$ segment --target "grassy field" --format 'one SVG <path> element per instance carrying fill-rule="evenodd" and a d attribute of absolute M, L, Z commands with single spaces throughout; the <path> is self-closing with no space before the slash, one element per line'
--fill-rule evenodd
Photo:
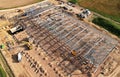
<path fill-rule="evenodd" d="M 99 17 L 95 18 L 94 18 L 92 22 L 100 26 L 101 27 L 105 28 L 105 29 L 114 34 L 118 36 L 119 38 L 120 36 L 120 25 L 118 25 L 112 22 Z"/>
<path fill-rule="evenodd" d="M 79 5 L 89 9 L 98 13 L 104 16 L 112 19 L 118 22 L 120 22 L 120 0 L 78 0 L 78 3 Z"/>
<path fill-rule="evenodd" d="M 0 60 L 3 64 L 3 66 L 8 76 L 9 77 L 15 77 L 12 71 L 7 63 L 7 62 L 3 56 L 0 50 Z M 5 72 L 1 72 L 3 71 L 4 71 L 1 67 L 0 65 L 0 67 L 1 71 L 0 72 L 0 77 L 6 77 Z"/>
<path fill-rule="evenodd" d="M 12 8 L 14 8 L 27 5 L 31 4 L 42 1 L 44 0 L 0 0 L 0 10 Z"/>
<path fill-rule="evenodd" d="M 0 64 L 0 77 L 7 77 L 6 73 Z"/>

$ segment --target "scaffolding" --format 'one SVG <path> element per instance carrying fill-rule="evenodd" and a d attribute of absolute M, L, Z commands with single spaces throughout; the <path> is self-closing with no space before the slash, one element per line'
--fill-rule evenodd
<path fill-rule="evenodd" d="M 94 72 L 97 68 L 104 60 L 109 54 L 115 46 L 117 43 L 117 41 L 113 39 L 108 36 L 106 36 L 100 32 L 93 28 L 89 26 L 90 25 L 83 22 L 72 18 L 73 17 L 67 14 L 56 6 L 50 5 L 46 6 L 41 8 L 35 9 L 26 18 L 22 18 L 21 20 L 18 20 L 18 22 L 23 24 L 26 25 L 27 28 L 25 30 L 28 35 L 32 38 L 34 39 L 34 43 L 37 47 L 41 47 L 50 57 L 54 57 L 54 59 L 61 58 L 62 58 L 62 61 L 59 61 L 58 66 L 60 66 L 63 70 L 69 74 L 73 72 L 77 69 L 81 70 L 83 73 Z M 73 50 L 76 51 L 77 55 L 75 56 L 74 57 L 71 53 Z M 52 10 L 51 8 L 52 6 Z M 30 16 L 32 17 L 29 17 Z"/>

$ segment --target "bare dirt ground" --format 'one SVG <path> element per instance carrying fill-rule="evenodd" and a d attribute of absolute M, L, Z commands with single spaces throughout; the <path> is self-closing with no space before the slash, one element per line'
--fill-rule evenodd
<path fill-rule="evenodd" d="M 11 0 L 0 0 L 0 9 L 10 8 L 22 6 L 34 3 L 39 1 L 43 1 L 41 0 L 13 0 L 15 1 Z"/>
<path fill-rule="evenodd" d="M 104 64 L 103 68 L 101 72 L 105 73 L 103 74 L 101 74 L 97 77 L 120 77 L 120 47 L 119 49 L 120 45 L 118 45 L 113 51 L 110 55 L 106 62 Z"/>
<path fill-rule="evenodd" d="M 16 54 L 20 49 L 15 49 L 13 50 L 11 51 L 13 52 L 9 52 L 7 51 L 3 52 L 7 59 L 8 63 L 12 69 L 15 74 L 16 77 L 31 77 L 31 74 L 33 74 L 33 69 L 34 71 L 33 67 L 31 70 L 30 65 L 25 56 L 24 55 L 21 63 L 19 63 L 13 62 L 13 60 L 11 56 L 12 54 Z M 119 77 L 120 75 L 120 49 L 117 49 L 116 50 L 115 49 L 111 55 L 109 55 L 113 58 L 109 61 L 108 60 L 106 66 L 104 66 L 105 68 L 104 73 L 105 71 L 107 75 L 102 75 L 102 74 L 97 77 Z M 36 1 L 36 2 L 39 0 L 22 0 L 18 1 L 20 0 L 15 0 L 14 2 L 11 0 L 6 0 L 8 1 L 4 0 L 0 0 L 0 9 L 3 8 L 8 8 L 20 6 L 27 5 L 32 3 Z M 39 62 L 44 68 L 49 68 L 47 64 L 46 66 L 46 63 L 42 62 L 43 61 L 42 58 L 36 54 L 34 54 L 39 52 L 36 51 L 34 50 L 32 51 L 36 52 L 34 53 L 32 52 L 27 53 L 30 55 L 34 55 L 35 60 L 39 61 L 38 60 L 38 58 L 40 62 Z M 8 36 L 9 37 L 6 33 L 5 31 L 1 31 L 0 34 L 1 39 L 2 43 L 4 39 L 5 42 L 7 39 L 5 36 Z M 7 26 L 5 25 L 9 23 L 6 21 L 2 21 L 1 19 L 0 23 L 0 27 L 5 26 Z M 51 0 L 50 1 L 54 3 L 57 1 Z M 42 50 L 37 49 L 39 50 L 40 53 Z M 41 57 L 44 57 L 46 56 L 42 55 Z M 82 76 L 76 76 L 78 77 L 84 77 Z M 75 72 L 74 75 L 77 75 Z M 49 61 L 49 57 L 48 60 L 45 61 Z M 111 72 L 108 70 L 112 70 Z M 49 69 L 47 69 L 48 72 Z M 50 73 L 50 72 L 48 73 L 49 75 Z M 119 48 L 120 48 L 120 46 L 118 47 Z M 75 77 L 75 76 L 71 76 L 74 77 Z M 103 31 L 102 29 L 101 31 Z M 50 71 L 52 72 L 54 71 Z M 3 40 L 2 39 L 3 37 Z M 113 68 L 110 68 L 111 67 Z"/>

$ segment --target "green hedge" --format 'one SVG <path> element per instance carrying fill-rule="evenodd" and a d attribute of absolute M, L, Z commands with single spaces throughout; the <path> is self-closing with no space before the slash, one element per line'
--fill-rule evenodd
<path fill-rule="evenodd" d="M 67 0 L 70 2 L 74 4 L 76 4 L 78 0 Z"/>
<path fill-rule="evenodd" d="M 120 25 L 118 25 L 105 19 L 98 17 L 96 18 L 95 18 L 91 21 L 94 23 L 104 28 L 110 32 L 118 36 L 119 38 L 120 36 Z"/>
<path fill-rule="evenodd" d="M 6 73 L 0 64 L 0 77 L 7 77 Z"/>

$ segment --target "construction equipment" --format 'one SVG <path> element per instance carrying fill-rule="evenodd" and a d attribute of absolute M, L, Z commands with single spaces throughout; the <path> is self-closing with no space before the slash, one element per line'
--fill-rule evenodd
<path fill-rule="evenodd" d="M 26 41 L 22 41 L 22 44 L 27 46 L 30 51 L 32 48 L 32 43 Z"/>
<path fill-rule="evenodd" d="M 21 9 L 16 9 L 16 12 L 25 12 Z"/>
<path fill-rule="evenodd" d="M 76 54 L 77 54 L 75 50 L 74 50 L 70 53 L 74 56 L 76 56 Z"/>

